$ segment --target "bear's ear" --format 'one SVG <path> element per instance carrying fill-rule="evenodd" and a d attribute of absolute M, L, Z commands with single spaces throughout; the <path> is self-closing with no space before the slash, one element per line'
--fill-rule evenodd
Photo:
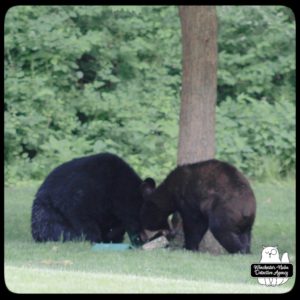
<path fill-rule="evenodd" d="M 145 196 L 149 195 L 150 194 L 154 191 L 156 184 L 154 180 L 155 179 L 150 178 L 146 178 L 142 183 L 141 186 L 142 195 Z"/>
<path fill-rule="evenodd" d="M 155 189 L 156 185 L 156 183 L 154 179 L 149 177 L 145 179 L 143 183 L 146 183 L 150 187 L 154 189 Z"/>

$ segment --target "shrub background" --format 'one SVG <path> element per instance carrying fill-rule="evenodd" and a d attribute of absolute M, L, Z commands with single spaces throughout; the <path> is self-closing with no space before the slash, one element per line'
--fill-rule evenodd
<path fill-rule="evenodd" d="M 4 135 L 5 183 L 10 184 L 26 180 L 41 180 L 57 165 L 74 157 L 105 151 L 116 153 L 132 164 L 141 177 L 152 176 L 161 181 L 176 164 L 181 76 L 181 34 L 177 6 L 145 7 L 73 6 L 17 6 L 9 9 L 5 19 L 5 68 Z M 293 13 L 284 6 L 221 6 L 217 8 L 219 26 L 218 39 L 218 93 L 216 119 L 217 158 L 231 162 L 251 177 L 284 176 L 294 171 L 295 165 L 295 22 Z"/>

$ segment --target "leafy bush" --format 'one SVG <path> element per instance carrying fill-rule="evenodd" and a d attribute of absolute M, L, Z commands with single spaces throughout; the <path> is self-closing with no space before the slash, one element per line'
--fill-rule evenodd
<path fill-rule="evenodd" d="M 67 6 L 16 6 L 9 10 L 5 19 L 5 136 L 5 179 L 7 183 L 30 179 L 42 179 L 56 165 L 74 157 L 105 151 L 113 152 L 125 158 L 143 176 L 153 176 L 160 180 L 176 165 L 181 76 L 181 55 L 180 26 L 177 8 L 172 6 L 145 7 Z M 219 25 L 219 53 L 217 127 L 218 156 L 234 163 L 253 177 L 263 173 L 260 161 L 263 157 L 275 156 L 280 166 L 280 173 L 285 174 L 294 166 L 294 129 L 295 51 L 295 23 L 288 9 L 283 7 L 226 7 L 218 7 Z M 267 143 L 267 135 L 272 135 L 271 144 Z M 264 118 L 262 111 L 267 113 Z"/>
<path fill-rule="evenodd" d="M 229 97 L 217 107 L 216 139 L 217 143 L 217 157 L 232 163 L 242 170 L 250 176 L 258 178 L 270 177 L 278 177 L 286 175 L 295 167 L 295 108 L 293 104 L 287 101 L 281 101 L 277 102 L 273 105 L 265 101 L 257 101 L 242 94 L 234 101 Z"/>
<path fill-rule="evenodd" d="M 250 97 L 260 100 L 264 100 L 273 103 L 279 100 L 290 101 L 295 101 L 295 28 L 294 15 L 288 8 L 281 6 L 222 6 L 218 7 L 219 21 L 219 34 L 218 39 L 219 43 L 218 90 L 218 102 L 224 101 L 228 96 L 235 99 L 241 94 L 245 94 Z"/>
<path fill-rule="evenodd" d="M 180 84 L 179 72 L 170 76 L 170 70 L 173 70 L 175 57 L 180 57 L 180 47 L 179 20 L 174 7 L 143 9 L 144 13 L 136 15 L 126 10 L 113 12 L 108 7 L 58 7 L 54 6 L 35 7 L 28 6 L 11 8 L 6 17 L 5 28 L 5 173 L 7 182 L 29 178 L 41 179 L 56 165 L 77 156 L 104 151 L 114 152 L 125 158 L 144 176 L 161 173 L 161 169 L 167 171 L 176 163 L 177 127 L 179 108 L 178 88 Z M 167 19 L 172 21 L 168 29 L 160 24 L 168 24 Z"/>

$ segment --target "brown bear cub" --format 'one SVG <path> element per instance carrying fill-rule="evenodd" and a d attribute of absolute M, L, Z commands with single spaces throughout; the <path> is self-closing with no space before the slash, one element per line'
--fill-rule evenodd
<path fill-rule="evenodd" d="M 160 185 L 156 189 L 154 180 L 149 178 L 142 185 L 142 191 L 144 199 L 144 203 L 141 210 L 141 221 L 144 228 L 150 230 L 158 230 L 169 229 L 168 222 L 168 216 L 176 211 L 180 213 L 182 220 L 185 239 L 185 248 L 191 250 L 198 250 L 199 244 L 206 231 L 210 229 L 214 236 L 225 249 L 230 253 L 250 253 L 251 231 L 255 219 L 256 203 L 254 194 L 248 181 L 243 174 L 230 164 L 217 160 L 213 159 L 207 161 L 179 166 L 172 171 Z"/>

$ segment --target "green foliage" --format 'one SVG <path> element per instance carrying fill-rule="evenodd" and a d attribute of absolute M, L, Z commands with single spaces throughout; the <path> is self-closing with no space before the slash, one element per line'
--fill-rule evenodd
<path fill-rule="evenodd" d="M 181 76 L 181 54 L 180 25 L 177 8 L 173 6 L 16 6 L 9 10 L 5 19 L 5 137 L 5 178 L 7 183 L 13 183 L 19 180 L 42 179 L 56 165 L 74 157 L 105 151 L 116 153 L 131 163 L 142 177 L 154 176 L 159 182 L 176 164 Z M 218 7 L 219 25 L 219 51 L 217 132 L 218 156 L 234 163 L 251 176 L 262 176 L 268 170 L 280 168 L 279 173 L 284 174 L 293 169 L 295 160 L 294 122 L 295 58 L 295 23 L 291 14 L 286 7 L 226 7 Z M 263 168 L 263 162 L 266 156 L 273 162 L 271 169 L 269 163 Z"/>
<path fill-rule="evenodd" d="M 218 43 L 219 47 L 218 90 L 218 102 L 224 101 L 228 95 L 235 99 L 241 94 L 246 94 L 246 95 L 259 100 L 264 100 L 273 103 L 281 99 L 287 101 L 295 101 L 295 26 L 294 17 L 288 8 L 280 6 L 218 6 L 219 22 L 219 30 Z"/>
<path fill-rule="evenodd" d="M 6 179 L 42 178 L 57 164 L 77 156 L 98 152 L 107 151 L 119 154 L 135 166 L 136 170 L 145 176 L 160 174 L 162 168 L 166 173 L 176 162 L 177 126 L 179 110 L 179 102 L 178 93 L 174 86 L 178 87 L 180 83 L 180 74 L 169 76 L 169 71 L 174 63 L 174 56 L 164 56 L 170 49 L 177 49 L 176 57 L 180 56 L 179 20 L 175 13 L 176 8 L 142 8 L 142 12 L 137 15 L 132 13 L 134 9 L 115 8 L 111 11 L 108 7 L 36 7 L 13 7 L 6 16 L 5 29 L 5 156 L 5 169 Z M 160 26 L 165 19 L 172 20 L 169 30 Z"/>
<path fill-rule="evenodd" d="M 229 97 L 217 107 L 216 133 L 217 149 L 217 157 L 232 163 L 249 175 L 256 178 L 277 177 L 285 175 L 295 167 L 295 149 L 296 145 L 295 134 L 295 109 L 293 103 L 286 101 L 278 101 L 273 105 L 265 101 L 257 101 L 242 94 L 234 101 Z"/>

